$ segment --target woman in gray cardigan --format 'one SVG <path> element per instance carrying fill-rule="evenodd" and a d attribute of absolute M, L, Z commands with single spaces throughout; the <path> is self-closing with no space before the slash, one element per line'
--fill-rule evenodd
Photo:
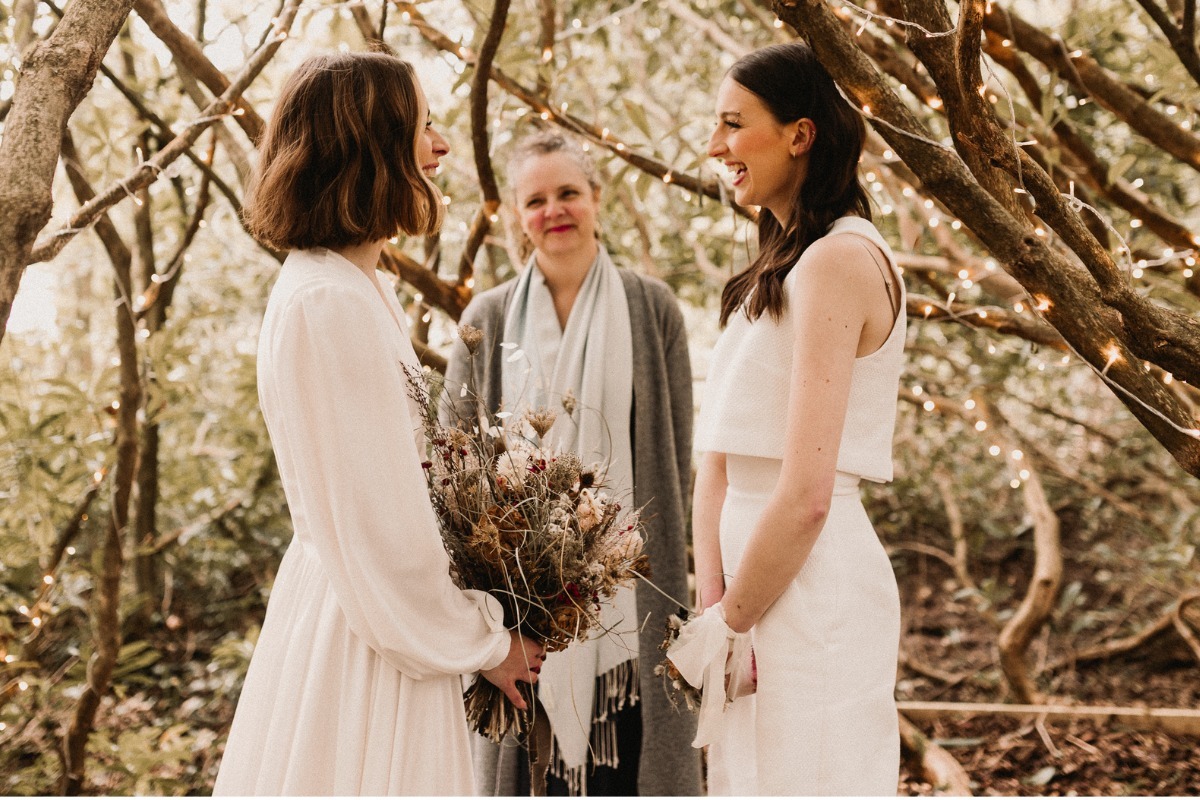
<path fill-rule="evenodd" d="M 596 232 L 600 190 L 593 163 L 578 145 L 557 134 L 543 132 L 519 142 L 509 162 L 509 175 L 520 224 L 534 251 L 520 277 L 474 297 L 461 320 L 483 331 L 484 340 L 472 362 L 463 347 L 455 347 L 447 371 L 447 396 L 463 404 L 459 419 L 470 419 L 470 399 L 459 396 L 472 364 L 477 394 L 491 412 L 511 411 L 510 424 L 527 408 L 549 407 L 561 412 L 549 436 L 560 446 L 580 453 L 584 460 L 608 463 L 607 490 L 641 508 L 655 588 L 644 583 L 620 592 L 600 613 L 606 634 L 548 656 L 540 676 L 539 695 L 554 732 L 548 790 L 550 794 L 629 795 L 697 795 L 700 791 L 699 755 L 690 745 L 696 728 L 693 716 L 673 708 L 655 671 L 668 614 L 688 600 L 686 546 L 693 413 L 690 363 L 682 316 L 673 295 L 663 282 L 614 267 Z M 528 794 L 527 756 L 522 750 L 476 739 L 476 783 L 484 794 Z M 564 396 L 575 398 L 575 414 L 561 413 Z"/>

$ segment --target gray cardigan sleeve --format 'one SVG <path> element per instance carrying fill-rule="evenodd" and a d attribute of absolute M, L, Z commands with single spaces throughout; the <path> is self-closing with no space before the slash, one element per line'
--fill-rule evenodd
<path fill-rule="evenodd" d="M 677 302 L 672 295 L 664 304 L 663 333 L 671 400 L 671 413 L 675 435 L 675 446 L 681 496 L 686 514 L 690 505 L 692 474 L 692 450 L 694 415 L 692 372 L 687 338 L 683 317 Z"/>

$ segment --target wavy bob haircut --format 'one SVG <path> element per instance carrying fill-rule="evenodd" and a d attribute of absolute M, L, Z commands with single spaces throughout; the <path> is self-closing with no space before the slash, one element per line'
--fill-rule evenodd
<path fill-rule="evenodd" d="M 335 249 L 393 237 L 400 232 L 410 235 L 428 235 L 440 227 L 443 209 L 440 192 L 423 174 L 415 154 L 416 137 L 423 126 L 416 75 L 410 64 L 389 54 L 372 52 L 323 55 L 309 58 L 291 75 L 283 89 L 263 139 L 259 159 L 243 213 L 249 231 L 264 245 L 280 250 L 326 247 Z"/>
<path fill-rule="evenodd" d="M 743 305 L 750 320 L 755 320 L 765 312 L 778 321 L 786 305 L 783 281 L 806 249 L 826 232 L 837 219 L 850 213 L 871 220 L 869 197 L 858 180 L 857 168 L 867 132 L 862 118 L 841 95 L 835 83 L 808 46 L 800 41 L 764 47 L 741 58 L 729 69 L 728 77 L 761 99 L 778 122 L 786 124 L 802 119 L 812 120 L 816 134 L 809 155 L 807 173 L 793 200 L 788 220 L 778 220 L 766 208 L 760 210 L 758 224 L 759 253 L 753 263 L 727 283 L 722 294 L 720 321 L 722 327 Z"/>

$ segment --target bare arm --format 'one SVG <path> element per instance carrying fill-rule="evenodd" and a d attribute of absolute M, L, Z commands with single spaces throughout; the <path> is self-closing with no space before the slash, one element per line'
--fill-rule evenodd
<path fill-rule="evenodd" d="M 693 497 L 693 541 L 697 596 L 697 608 L 703 610 L 722 600 L 725 590 L 724 572 L 719 542 L 719 522 L 727 487 L 724 453 L 708 452 L 700 456 Z"/>
<path fill-rule="evenodd" d="M 735 576 L 730 579 L 723 603 L 729 627 L 738 632 L 750 630 L 802 569 L 823 527 L 829 509 L 854 364 L 868 321 L 873 332 L 891 313 L 877 270 L 866 250 L 851 237 L 839 235 L 814 244 L 796 268 L 796 285 L 791 293 L 794 341 L 793 362 L 781 477 L 749 541 Z"/>

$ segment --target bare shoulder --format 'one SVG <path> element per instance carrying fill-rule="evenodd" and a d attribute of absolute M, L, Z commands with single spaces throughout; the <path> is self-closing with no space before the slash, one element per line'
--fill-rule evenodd
<path fill-rule="evenodd" d="M 880 268 L 874 259 L 882 257 L 868 241 L 857 235 L 840 234 L 821 238 L 808 247 L 789 276 L 793 282 L 789 290 L 789 300 L 794 311 L 796 325 L 800 327 L 830 325 L 858 330 L 874 311 L 872 300 L 880 280 Z"/>
<path fill-rule="evenodd" d="M 861 289 L 878 283 L 883 254 L 866 239 L 851 233 L 822 237 L 807 248 L 794 269 L 796 288 L 806 287 L 810 290 L 834 290 Z"/>

